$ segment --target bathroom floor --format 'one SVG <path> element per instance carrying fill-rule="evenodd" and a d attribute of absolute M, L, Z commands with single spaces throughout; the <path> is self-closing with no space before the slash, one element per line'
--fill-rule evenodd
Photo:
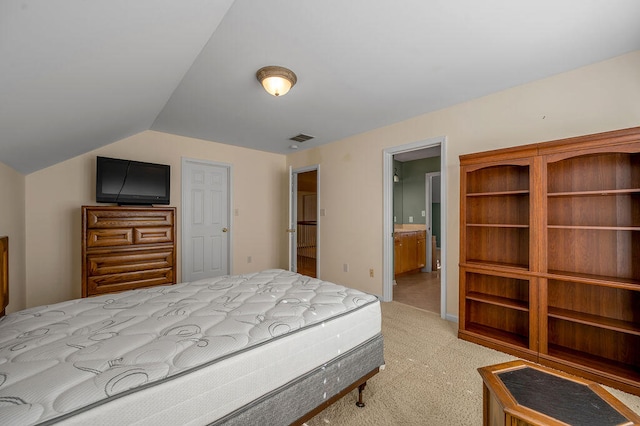
<path fill-rule="evenodd" d="M 396 277 L 396 284 L 393 288 L 393 300 L 397 302 L 409 305 L 432 312 L 440 314 L 441 283 L 440 280 L 441 275 L 439 271 L 426 273 L 420 272 L 418 273 Z"/>

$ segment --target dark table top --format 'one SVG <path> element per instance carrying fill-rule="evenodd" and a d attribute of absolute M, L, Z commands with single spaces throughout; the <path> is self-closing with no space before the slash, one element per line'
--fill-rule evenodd
<path fill-rule="evenodd" d="M 504 372 L 497 374 L 518 404 L 573 426 L 610 426 L 619 425 L 628 421 L 623 416 L 586 385 L 567 380 L 534 368 L 526 367 Z"/>

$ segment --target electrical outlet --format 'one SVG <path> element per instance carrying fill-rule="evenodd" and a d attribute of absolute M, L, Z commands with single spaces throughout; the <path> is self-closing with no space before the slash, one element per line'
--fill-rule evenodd
<path fill-rule="evenodd" d="M 422 217 L 426 217 L 426 211 L 424 210 L 422 210 Z"/>
<path fill-rule="evenodd" d="M 248 256 L 247 259 L 247 263 L 252 263 L 252 256 Z"/>
<path fill-rule="evenodd" d="M 349 266 L 346 262 L 344 265 L 343 263 L 343 272 L 349 272 Z"/>
<path fill-rule="evenodd" d="M 408 220 L 409 218 L 409 223 L 413 223 L 413 216 L 409 216 L 409 217 Z"/>
<path fill-rule="evenodd" d="M 370 277 L 373 278 L 374 276 L 374 270 L 372 267 L 369 271 Z"/>

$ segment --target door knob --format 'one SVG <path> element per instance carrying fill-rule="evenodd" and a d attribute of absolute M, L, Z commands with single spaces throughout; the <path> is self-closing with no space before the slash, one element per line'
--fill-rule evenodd
<path fill-rule="evenodd" d="M 224 233 L 228 232 L 228 228 L 224 227 L 223 229 L 222 227 L 222 232 L 224 232 Z"/>

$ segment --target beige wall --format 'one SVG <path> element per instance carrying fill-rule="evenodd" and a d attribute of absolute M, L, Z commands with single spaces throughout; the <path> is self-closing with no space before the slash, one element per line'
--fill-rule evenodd
<path fill-rule="evenodd" d="M 26 270 L 24 250 L 25 244 L 25 177 L 5 164 L 0 163 L 0 236 L 9 236 L 9 304 L 7 308 L 7 313 L 14 312 L 25 308 L 26 304 L 25 270 Z"/>
<path fill-rule="evenodd" d="M 80 205 L 95 205 L 95 156 L 99 155 L 167 164 L 171 164 L 171 205 L 177 208 L 180 224 L 181 192 L 181 157 L 232 164 L 233 200 L 232 209 L 237 209 L 238 215 L 233 217 L 232 240 L 233 273 L 244 273 L 256 270 L 286 266 L 286 250 L 281 243 L 286 228 L 285 189 L 286 175 L 285 156 L 151 131 L 146 131 L 91 152 L 26 176 L 26 306 L 30 307 L 81 297 L 81 222 Z M 180 248 L 178 243 L 178 282 L 180 279 Z M 247 256 L 252 256 L 252 264 L 247 263 Z"/>
<path fill-rule="evenodd" d="M 321 271 L 324 279 L 346 284 L 381 295 L 383 286 L 381 270 L 383 262 L 383 200 L 382 154 L 384 149 L 440 136 L 446 136 L 446 168 L 443 172 L 448 184 L 447 203 L 442 214 L 447 216 L 447 250 L 445 254 L 447 265 L 447 316 L 458 316 L 459 182 L 459 155 L 463 154 L 636 126 L 640 126 L 640 50 L 630 54 L 500 92 L 393 125 L 378 129 L 327 145 L 287 156 L 288 164 L 295 168 L 320 163 L 321 208 L 326 209 L 326 216 L 321 218 Z M 350 264 L 350 273 L 342 272 L 343 263 Z M 369 277 L 370 267 L 376 272 L 374 278 Z"/>

